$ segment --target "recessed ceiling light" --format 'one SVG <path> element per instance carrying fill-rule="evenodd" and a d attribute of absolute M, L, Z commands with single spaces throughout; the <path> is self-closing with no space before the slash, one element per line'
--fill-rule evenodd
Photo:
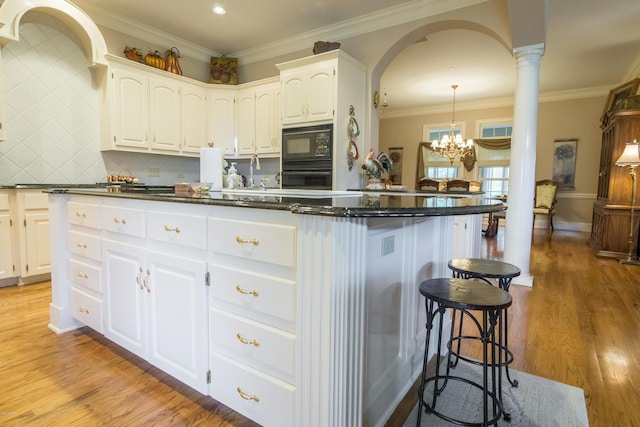
<path fill-rule="evenodd" d="M 212 10 L 215 14 L 222 15 L 226 14 L 226 10 L 221 6 L 214 6 L 213 5 Z"/>

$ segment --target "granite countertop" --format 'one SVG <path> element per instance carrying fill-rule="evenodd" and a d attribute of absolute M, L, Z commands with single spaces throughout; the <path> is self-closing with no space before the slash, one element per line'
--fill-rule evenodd
<path fill-rule="evenodd" d="M 173 193 L 110 192 L 108 188 L 74 188 L 49 189 L 44 191 L 53 194 L 70 194 L 169 202 L 280 210 L 286 210 L 296 214 L 303 214 L 342 217 L 415 217 L 477 214 L 502 211 L 506 209 L 505 205 L 498 200 L 470 197 L 459 197 L 430 194 L 410 194 L 406 193 L 397 195 L 385 193 L 359 192 L 346 195 L 342 191 L 339 197 L 332 197 L 330 192 L 324 197 L 302 197 L 267 194 L 231 194 L 220 192 L 186 195 L 177 195 Z"/>

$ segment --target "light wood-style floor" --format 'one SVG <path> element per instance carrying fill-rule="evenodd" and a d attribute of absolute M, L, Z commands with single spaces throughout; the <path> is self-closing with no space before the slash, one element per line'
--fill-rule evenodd
<path fill-rule="evenodd" d="M 535 230 L 530 270 L 535 279 L 533 288 L 512 285 L 513 306 L 509 309 L 510 347 L 515 354 L 514 369 L 584 388 L 590 426 L 640 426 L 640 268 L 594 257 L 586 244 L 588 234 L 557 231 L 549 238 L 543 230 Z M 15 287 L 0 288 L 0 425 L 5 426 L 114 426 L 170 425 L 251 426 L 255 424 L 213 400 L 194 391 L 86 328 L 58 336 L 47 328 L 50 283 Z M 401 426 L 416 401 L 416 392 L 412 389 L 387 425 Z M 484 239 L 483 256 L 501 260 L 503 253 L 503 229 L 495 239 Z"/>

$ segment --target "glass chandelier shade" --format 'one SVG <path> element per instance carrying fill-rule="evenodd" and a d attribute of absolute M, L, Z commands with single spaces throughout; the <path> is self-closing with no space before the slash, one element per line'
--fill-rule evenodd
<path fill-rule="evenodd" d="M 455 92 L 458 86 L 459 85 L 451 85 L 454 92 L 453 97 L 453 110 L 452 115 L 451 130 L 449 135 L 444 135 L 440 141 L 436 140 L 432 141 L 431 146 L 432 150 L 441 156 L 449 159 L 451 165 L 453 165 L 453 161 L 457 158 L 459 158 L 461 162 L 471 151 L 474 144 L 472 139 L 465 140 L 460 134 L 455 134 Z"/>

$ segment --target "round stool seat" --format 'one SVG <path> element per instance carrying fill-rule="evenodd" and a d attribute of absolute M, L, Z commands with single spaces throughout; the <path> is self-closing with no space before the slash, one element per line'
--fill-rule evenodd
<path fill-rule="evenodd" d="M 516 266 L 502 261 L 474 258 L 457 258 L 449 260 L 448 267 L 459 277 L 466 278 L 475 277 L 480 278 L 499 279 L 499 286 L 507 292 L 512 279 L 520 275 L 522 271 Z"/>
<path fill-rule="evenodd" d="M 510 294 L 498 288 L 476 281 L 464 279 L 452 278 L 437 278 L 427 280 L 421 283 L 419 287 L 420 293 L 427 298 L 434 301 L 447 308 L 474 310 L 491 310 L 504 309 L 508 307 L 512 304 L 512 298 Z"/>

